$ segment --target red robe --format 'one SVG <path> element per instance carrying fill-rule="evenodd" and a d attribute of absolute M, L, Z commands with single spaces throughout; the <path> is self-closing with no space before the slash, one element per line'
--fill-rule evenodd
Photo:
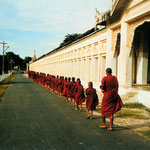
<path fill-rule="evenodd" d="M 76 86 L 75 93 L 76 91 L 75 101 L 78 105 L 82 104 L 85 100 L 84 89 L 82 85 L 81 84 L 77 84 Z"/>
<path fill-rule="evenodd" d="M 63 93 L 64 85 L 64 80 L 62 78 L 61 85 L 61 93 Z"/>
<path fill-rule="evenodd" d="M 55 79 L 56 78 L 52 77 L 51 82 L 51 86 L 52 90 L 55 90 Z"/>
<path fill-rule="evenodd" d="M 72 99 L 76 99 L 75 98 L 76 93 L 75 95 L 76 82 L 72 81 L 71 81 L 69 85 L 69 88 L 68 97 Z"/>
<path fill-rule="evenodd" d="M 58 81 L 58 90 L 60 94 L 61 92 L 62 80 L 60 78 Z"/>
<path fill-rule="evenodd" d="M 58 91 L 59 89 L 58 90 L 59 86 L 58 88 L 59 84 L 59 79 L 57 77 L 55 80 L 55 90 Z"/>
<path fill-rule="evenodd" d="M 65 96 L 67 96 L 68 88 L 68 81 L 64 81 L 64 86 L 62 95 Z"/>
<path fill-rule="evenodd" d="M 71 98 L 71 82 L 69 80 L 68 82 L 67 95 L 67 97 Z"/>
<path fill-rule="evenodd" d="M 122 108 L 122 104 L 123 104 L 121 99 L 119 95 L 118 94 L 118 82 L 116 77 L 111 75 L 109 75 L 107 76 L 102 79 L 100 88 L 105 91 L 104 92 L 104 93 L 102 101 L 101 109 L 102 117 L 109 117 L 113 116 L 114 113 L 118 111 Z"/>
<path fill-rule="evenodd" d="M 98 104 L 98 97 L 96 91 L 96 89 L 89 87 L 91 88 L 87 88 L 86 91 L 86 96 L 87 94 L 86 101 L 86 106 L 87 110 L 95 110 L 95 109 Z"/>

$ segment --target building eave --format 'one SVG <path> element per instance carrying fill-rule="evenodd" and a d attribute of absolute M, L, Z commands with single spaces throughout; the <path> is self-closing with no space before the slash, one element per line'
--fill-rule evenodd
<path fill-rule="evenodd" d="M 89 37 L 104 29 L 107 27 L 103 27 L 102 29 L 95 30 L 95 31 L 85 36 L 84 35 L 86 32 L 79 36 L 79 37 L 83 35 L 84 36 L 80 38 L 62 47 L 59 47 L 51 51 L 46 54 L 43 55 L 32 62 L 29 64 L 31 64 L 49 55 L 59 51 L 72 45 L 82 40 L 84 40 L 84 39 Z M 94 31 L 94 28 L 90 29 L 92 30 L 93 29 Z"/>
<path fill-rule="evenodd" d="M 110 17 L 111 16 L 112 16 L 114 12 L 120 1 L 121 0 L 114 0 L 111 5 Z"/>

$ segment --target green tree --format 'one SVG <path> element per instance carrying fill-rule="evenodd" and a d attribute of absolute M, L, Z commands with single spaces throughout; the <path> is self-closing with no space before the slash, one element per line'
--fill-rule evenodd
<path fill-rule="evenodd" d="M 82 34 L 73 33 L 75 34 L 67 34 L 64 39 L 62 43 L 60 43 L 60 45 L 61 47 L 66 45 L 78 39 L 76 38 L 78 37 Z"/>
<path fill-rule="evenodd" d="M 32 59 L 32 57 L 27 56 L 23 59 L 23 63 L 22 68 L 25 69 L 26 69 L 26 64 L 30 62 Z"/>
<path fill-rule="evenodd" d="M 17 55 L 12 52 L 6 52 L 5 56 L 4 57 L 4 68 L 6 73 L 9 69 L 10 70 L 15 66 L 17 66 L 21 69 L 26 69 L 26 63 L 30 63 L 28 62 L 31 61 L 32 58 L 28 56 L 27 56 L 23 59 L 18 55 Z M 2 62 L 1 64 L 2 60 L 2 55 L 0 55 L 0 75 L 2 72 L 2 64 L 1 66 Z"/>
<path fill-rule="evenodd" d="M 32 57 L 26 56 L 23 61 L 25 64 L 30 62 L 32 59 Z"/>

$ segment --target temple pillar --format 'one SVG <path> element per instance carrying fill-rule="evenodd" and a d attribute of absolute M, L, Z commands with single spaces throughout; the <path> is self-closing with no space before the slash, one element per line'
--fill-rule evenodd
<path fill-rule="evenodd" d="M 120 54 L 118 58 L 118 77 L 119 85 L 122 86 L 127 86 L 127 80 L 129 76 L 132 77 L 129 75 L 130 73 L 126 71 L 128 70 L 129 72 L 129 69 L 126 68 L 130 68 L 131 70 L 132 66 L 132 65 L 127 64 L 129 63 L 128 60 L 127 56 L 128 52 L 127 49 L 128 51 L 127 44 L 127 38 L 128 28 L 128 24 L 123 22 L 121 24 L 121 34 L 120 49 Z"/>
<path fill-rule="evenodd" d="M 90 81 L 94 81 L 94 60 L 95 62 L 94 57 L 92 54 L 91 59 L 91 77 Z"/>

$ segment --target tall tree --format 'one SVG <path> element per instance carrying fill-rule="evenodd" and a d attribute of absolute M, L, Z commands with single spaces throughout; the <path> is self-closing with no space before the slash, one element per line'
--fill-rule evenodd
<path fill-rule="evenodd" d="M 15 66 L 17 66 L 21 69 L 26 69 L 26 62 L 27 64 L 30 60 L 31 61 L 32 58 L 28 56 L 23 59 L 18 55 L 17 55 L 12 52 L 6 52 L 5 57 L 4 55 L 4 59 L 5 63 L 4 61 L 4 68 L 6 73 L 9 69 L 10 70 Z M 2 72 L 2 65 L 0 65 L 0 75 Z M 0 54 L 0 64 L 3 64 L 1 63 L 2 61 L 2 57 Z"/>
<path fill-rule="evenodd" d="M 73 33 L 75 34 L 67 34 L 64 39 L 62 43 L 60 43 L 60 46 L 65 46 L 65 45 L 74 41 L 77 40 L 77 36 L 78 37 L 82 34 Z"/>

